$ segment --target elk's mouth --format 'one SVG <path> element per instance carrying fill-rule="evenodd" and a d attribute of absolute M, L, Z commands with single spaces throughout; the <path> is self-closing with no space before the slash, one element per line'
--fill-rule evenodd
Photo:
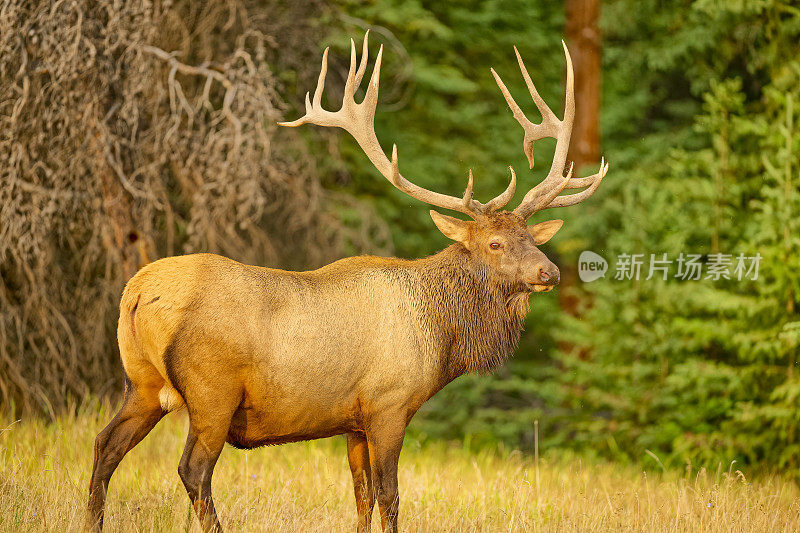
<path fill-rule="evenodd" d="M 547 292 L 553 289 L 554 285 L 532 284 L 528 283 L 530 284 L 527 284 L 528 288 L 533 292 Z"/>

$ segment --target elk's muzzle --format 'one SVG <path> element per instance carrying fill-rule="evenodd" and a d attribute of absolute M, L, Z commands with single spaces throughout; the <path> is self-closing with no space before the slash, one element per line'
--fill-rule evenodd
<path fill-rule="evenodd" d="M 539 263 L 533 270 L 534 274 L 526 282 L 529 287 L 535 292 L 543 292 L 551 290 L 556 285 L 560 282 L 560 270 L 552 263 L 548 261 L 545 263 Z"/>

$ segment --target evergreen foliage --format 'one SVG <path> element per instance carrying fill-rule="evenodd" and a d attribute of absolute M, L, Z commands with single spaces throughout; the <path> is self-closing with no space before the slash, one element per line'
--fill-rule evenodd
<path fill-rule="evenodd" d="M 697 2 L 678 8 L 621 1 L 607 4 L 607 45 L 605 139 L 609 159 L 617 164 L 604 192 L 600 217 L 576 216 L 571 229 L 588 236 L 586 244 L 612 260 L 622 253 L 666 254 L 675 260 L 683 253 L 703 254 L 704 278 L 693 282 L 676 278 L 675 264 L 667 280 L 645 279 L 646 260 L 640 281 L 605 279 L 583 287 L 588 303 L 579 320 L 567 318 L 557 333 L 570 349 L 560 352 L 562 395 L 557 400 L 570 409 L 555 431 L 569 433 L 569 445 L 616 457 L 643 459 L 654 453 L 664 461 L 709 465 L 734 461 L 797 469 L 797 364 L 800 318 L 797 307 L 800 272 L 800 137 L 797 132 L 797 101 L 800 96 L 800 11 L 786 3 Z M 737 255 L 761 256 L 758 280 L 737 279 L 734 270 Z M 731 279 L 706 279 L 715 253 L 731 254 Z M 617 119 L 627 101 L 639 106 L 621 126 Z M 620 71 L 643 73 L 634 84 L 621 84 Z"/>

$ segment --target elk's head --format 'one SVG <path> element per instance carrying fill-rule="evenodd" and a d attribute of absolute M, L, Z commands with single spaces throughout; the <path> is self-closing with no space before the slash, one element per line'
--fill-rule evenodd
<path fill-rule="evenodd" d="M 510 288 L 510 292 L 539 292 L 551 290 L 560 280 L 559 269 L 537 248 L 552 237 L 562 225 L 562 220 L 551 220 L 528 226 L 523 218 L 513 213 L 505 212 L 479 216 L 473 221 L 465 221 L 430 210 L 430 214 L 435 224 L 444 235 L 460 243 L 473 255 L 474 259 L 487 267 L 498 284 Z"/>
<path fill-rule="evenodd" d="M 535 141 L 548 137 L 556 138 L 555 154 L 549 173 L 545 179 L 527 192 L 519 206 L 511 212 L 499 210 L 509 202 L 515 193 L 516 177 L 513 168 L 509 167 L 511 177 L 508 188 L 501 194 L 483 205 L 473 198 L 473 177 L 470 171 L 466 190 L 461 198 L 434 192 L 414 184 L 400 174 L 396 144 L 393 148 L 391 160 L 384 153 L 373 130 L 383 47 L 379 50 L 364 100 L 358 104 L 353 97 L 365 73 L 368 55 L 368 31 L 358 67 L 355 43 L 351 40 L 350 70 L 345 84 L 342 108 L 335 112 L 323 109 L 321 103 L 327 68 L 328 48 L 324 51 L 318 84 L 312 99 L 306 94 L 306 114 L 298 120 L 279 124 L 291 127 L 309 123 L 329 127 L 341 127 L 351 134 L 380 173 L 398 189 L 419 200 L 441 208 L 458 211 L 473 219 L 466 221 L 431 211 L 432 220 L 444 235 L 462 244 L 477 260 L 487 266 L 497 280 L 519 292 L 540 292 L 550 289 L 560 281 L 559 270 L 537 247 L 550 239 L 562 225 L 562 220 L 552 220 L 528 226 L 527 221 L 536 211 L 577 204 L 593 194 L 608 170 L 608 164 L 602 161 L 598 173 L 584 178 L 572 178 L 572 164 L 565 177 L 564 172 L 575 111 L 573 69 L 568 49 L 563 43 L 567 66 L 564 119 L 558 119 L 538 93 L 516 48 L 515 52 L 522 74 L 532 98 L 542 116 L 542 123 L 536 124 L 527 119 L 496 72 L 491 71 L 515 118 L 524 129 L 523 149 L 532 170 L 534 164 L 533 149 Z M 579 193 L 560 196 L 564 189 L 584 189 Z"/>

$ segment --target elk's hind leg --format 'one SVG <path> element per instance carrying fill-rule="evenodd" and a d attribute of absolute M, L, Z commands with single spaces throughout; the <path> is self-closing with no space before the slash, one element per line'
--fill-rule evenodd
<path fill-rule="evenodd" d="M 213 470 L 226 441 L 233 416 L 241 400 L 241 393 L 231 388 L 212 387 L 196 383 L 187 393 L 186 401 L 189 412 L 190 426 L 183 454 L 178 467 L 178 472 L 187 492 L 195 512 L 204 532 L 221 532 L 222 528 L 216 512 L 211 492 L 211 481 Z"/>
<path fill-rule="evenodd" d="M 138 444 L 153 428 L 164 415 L 158 396 L 158 390 L 150 387 L 133 385 L 128 382 L 122 407 L 113 419 L 97 436 L 94 445 L 94 460 L 89 492 L 89 499 L 86 529 L 93 531 L 102 530 L 105 499 L 109 480 L 126 453 Z"/>
<path fill-rule="evenodd" d="M 357 533 L 365 533 L 370 531 L 372 514 L 375 500 L 367 441 L 365 436 L 357 433 L 347 433 L 347 440 L 348 460 L 353 479 L 354 491 L 358 516 Z"/>

